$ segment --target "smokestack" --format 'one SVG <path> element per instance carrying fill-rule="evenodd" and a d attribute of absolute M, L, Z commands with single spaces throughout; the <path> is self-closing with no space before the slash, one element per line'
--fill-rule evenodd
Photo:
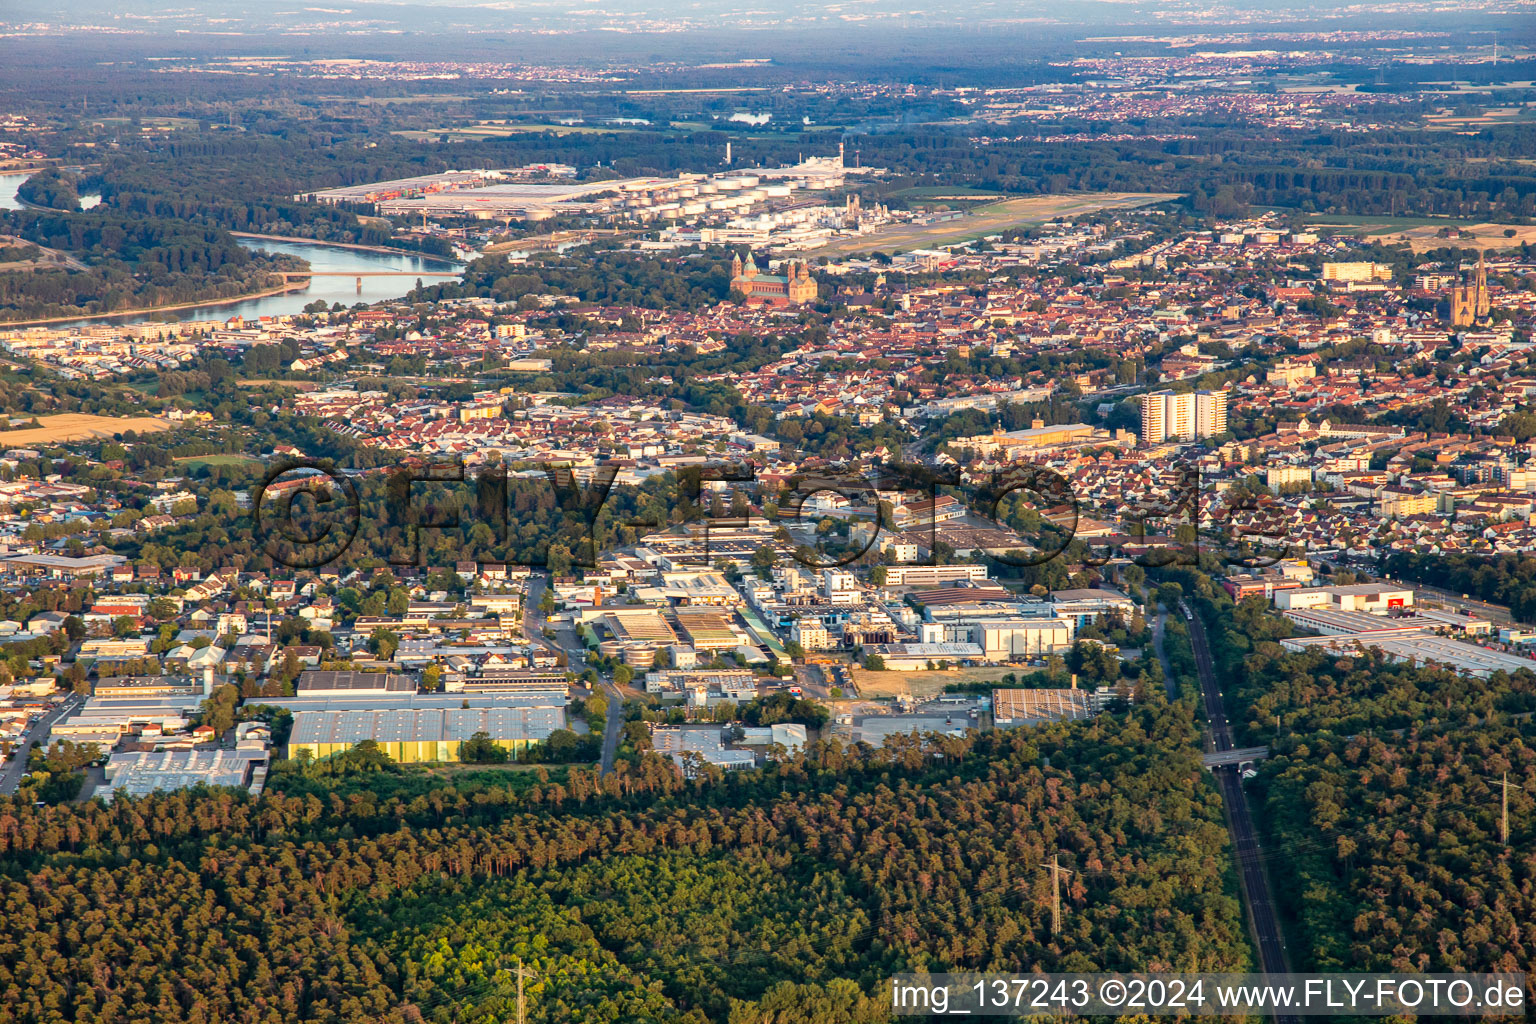
<path fill-rule="evenodd" d="M 214 686 L 215 671 L 211 665 L 204 668 L 203 689 L 203 694 L 205 698 L 211 697 L 213 692 Z"/>
<path fill-rule="evenodd" d="M 726 144 L 725 154 L 725 158 L 724 162 L 726 166 L 731 166 L 732 162 L 732 143 L 728 140 Z"/>

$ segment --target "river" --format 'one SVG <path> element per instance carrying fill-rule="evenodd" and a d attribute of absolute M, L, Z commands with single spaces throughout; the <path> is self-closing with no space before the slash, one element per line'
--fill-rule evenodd
<path fill-rule="evenodd" d="M 408 276 L 394 277 L 362 277 L 359 291 L 356 277 L 317 277 L 303 288 L 276 295 L 206 305 L 156 314 L 132 313 L 80 323 L 123 323 L 146 320 L 167 321 L 221 319 L 239 316 L 249 318 L 297 313 L 317 299 L 349 306 L 358 302 L 369 303 L 401 297 L 415 286 L 416 278 Z M 408 254 L 394 254 L 345 248 L 323 243 L 240 238 L 239 243 L 248 249 L 295 255 L 308 261 L 313 271 L 349 274 L 389 271 L 415 272 L 453 270 L 463 265 L 456 262 Z M 0 209 L 22 209 L 25 205 L 16 198 L 17 189 L 35 171 L 16 174 L 0 174 Z M 426 278 L 425 283 L 453 280 L 449 278 Z"/>

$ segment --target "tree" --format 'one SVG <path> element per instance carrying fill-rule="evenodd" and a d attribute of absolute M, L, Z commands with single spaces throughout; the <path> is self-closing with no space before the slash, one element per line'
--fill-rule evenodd
<path fill-rule="evenodd" d="M 400 644 L 400 636 L 395 632 L 385 627 L 376 627 L 370 636 L 368 643 L 369 650 L 380 659 L 386 661 L 391 661 Z"/>
<path fill-rule="evenodd" d="M 235 709 L 241 698 L 238 688 L 229 684 L 217 686 L 211 696 L 203 701 L 200 712 L 201 723 L 212 728 L 217 735 L 222 735 L 235 725 Z"/>
<path fill-rule="evenodd" d="M 460 750 L 460 760 L 467 763 L 496 764 L 505 763 L 508 759 L 508 752 L 495 742 L 487 732 L 478 731 L 462 744 Z"/>
<path fill-rule="evenodd" d="M 435 692 L 442 688 L 443 668 L 435 662 L 424 667 L 422 674 L 422 688 L 429 692 Z"/>
<path fill-rule="evenodd" d="M 156 598 L 147 604 L 146 611 L 148 615 L 158 621 L 163 621 L 174 618 L 178 613 L 176 605 L 173 601 L 165 598 Z"/>
<path fill-rule="evenodd" d="M 634 677 L 634 672 L 628 665 L 620 664 L 614 669 L 613 676 L 615 684 L 621 687 L 629 685 Z"/>
<path fill-rule="evenodd" d="M 570 549 L 564 544 L 555 543 L 550 546 L 545 560 L 549 571 L 553 577 L 561 577 L 569 574 L 573 563 L 573 559 Z"/>
<path fill-rule="evenodd" d="M 578 736 L 569 729 L 559 729 L 551 732 L 544 745 L 543 752 L 546 760 L 553 762 L 564 762 L 570 760 L 578 748 Z"/>
<path fill-rule="evenodd" d="M 588 724 L 595 732 L 601 732 L 605 727 L 608 714 L 608 700 L 600 694 L 594 694 L 585 701 L 585 717 Z"/>

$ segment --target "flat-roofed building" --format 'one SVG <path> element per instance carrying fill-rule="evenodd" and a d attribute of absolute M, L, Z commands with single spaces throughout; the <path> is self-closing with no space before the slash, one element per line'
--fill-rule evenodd
<path fill-rule="evenodd" d="M 91 697 L 72 715 L 55 723 L 50 729 L 49 743 L 65 738 L 77 742 L 104 742 L 109 745 L 125 734 L 146 729 L 169 732 L 185 728 L 205 699 L 199 691 L 195 696 L 149 696 L 126 698 Z"/>
<path fill-rule="evenodd" d="M 187 676 L 108 676 L 98 680 L 92 687 L 92 695 L 97 697 L 118 698 L 185 697 L 203 696 L 202 682 Z"/>
<path fill-rule="evenodd" d="M 97 638 L 82 641 L 77 657 L 83 659 L 133 659 L 146 657 L 149 653 L 149 641 L 135 638 L 121 639 Z"/>
<path fill-rule="evenodd" d="M 690 691 L 700 687 L 728 694 L 732 700 L 749 700 L 756 696 L 757 683 L 755 674 L 747 669 L 737 670 L 660 670 L 648 672 L 645 676 L 645 685 L 648 693 L 663 694 Z"/>
<path fill-rule="evenodd" d="M 676 644 L 679 638 L 658 610 L 647 608 L 605 610 L 601 619 L 602 623 L 618 642 L 642 642 L 660 645 Z"/>
<path fill-rule="evenodd" d="M 1051 610 L 1055 616 L 1074 619 L 1078 629 L 1086 627 L 1102 616 L 1110 614 L 1118 614 L 1128 622 L 1138 609 L 1136 603 L 1120 591 L 1105 587 L 1097 588 L 1083 588 L 1055 591 L 1050 594 Z"/>
<path fill-rule="evenodd" d="M 981 727 L 979 702 L 973 699 L 932 701 L 905 713 L 838 717 L 831 727 L 832 732 L 853 742 L 865 742 L 877 747 L 882 746 L 890 736 L 926 735 L 932 733 L 948 736 L 960 736 Z"/>
<path fill-rule="evenodd" d="M 965 581 L 983 581 L 988 579 L 988 566 L 976 563 L 958 563 L 947 565 L 897 565 L 885 567 L 885 586 L 916 586 L 933 587 Z"/>
<path fill-rule="evenodd" d="M 28 575 L 46 575 L 58 578 L 88 578 L 98 576 L 127 563 L 125 556 L 113 554 L 101 554 L 75 557 L 53 554 L 11 555 L 0 561 L 12 571 Z"/>
<path fill-rule="evenodd" d="M 170 791 L 203 785 L 245 788 L 253 785 L 255 773 L 266 765 L 268 756 L 266 749 L 193 749 L 112 753 L 103 772 L 108 783 L 95 789 L 94 795 L 110 801 L 117 795 L 143 796 L 158 791 Z"/>
<path fill-rule="evenodd" d="M 1302 581 L 1272 573 L 1256 573 L 1228 576 L 1222 582 L 1222 586 L 1235 602 L 1239 602 L 1251 596 L 1260 596 L 1271 600 L 1278 591 L 1302 589 L 1303 585 Z"/>
<path fill-rule="evenodd" d="M 365 740 L 374 740 L 387 755 L 402 763 L 459 760 L 462 745 L 478 732 L 485 732 L 494 743 L 512 754 L 547 740 L 551 733 L 566 726 L 564 709 L 551 707 L 475 707 L 434 709 L 407 709 L 376 711 L 304 711 L 296 713 L 287 751 L 290 759 L 305 750 L 313 758 L 323 758 L 349 750 Z"/>
<path fill-rule="evenodd" d="M 1414 604 L 1414 591 L 1410 588 L 1391 584 L 1370 583 L 1324 587 L 1303 588 L 1274 594 L 1275 607 L 1282 610 L 1313 608 L 1330 608 L 1341 611 L 1354 611 L 1378 614 L 1387 614 L 1395 610 L 1411 608 Z"/>
<path fill-rule="evenodd" d="M 679 627 L 691 646 L 697 651 L 732 649 L 742 643 L 743 639 L 733 625 L 733 616 L 729 613 L 717 611 L 707 608 L 690 608 L 676 609 Z"/>
<path fill-rule="evenodd" d="M 716 725 L 677 726 L 652 725 L 652 744 L 655 751 L 669 756 L 686 775 L 694 772 L 693 759 L 699 759 L 726 770 L 739 770 L 756 766 L 756 755 L 751 750 L 727 749 L 723 726 Z"/>
<path fill-rule="evenodd" d="M 794 621 L 791 628 L 791 640 L 807 651 L 818 651 L 828 649 L 834 646 L 828 631 L 819 619 L 803 617 Z"/>
<path fill-rule="evenodd" d="M 1416 622 L 1411 618 L 1391 618 L 1358 611 L 1343 611 L 1325 607 L 1321 608 L 1292 608 L 1282 611 L 1283 616 L 1302 628 L 1324 635 L 1407 634 L 1426 631 L 1426 624 Z"/>
<path fill-rule="evenodd" d="M 465 678 L 455 692 L 476 693 L 498 693 L 548 695 L 552 698 L 558 697 L 562 701 L 569 699 L 569 682 L 564 671 L 551 671 L 487 668 L 482 669 L 480 677 Z"/>
<path fill-rule="evenodd" d="M 1420 624 L 1437 632 L 1446 632 L 1472 637 L 1493 635 L 1494 627 L 1491 621 L 1463 612 L 1439 609 L 1417 608 L 1411 618 L 1400 620 Z"/>
<path fill-rule="evenodd" d="M 999 729 L 1054 722 L 1082 720 L 1095 716 L 1101 709 L 1102 701 L 1096 699 L 1096 695 L 1085 690 L 1053 688 L 1034 689 L 1020 688 L 993 689 L 993 711 L 994 723 Z"/>
<path fill-rule="evenodd" d="M 317 670 L 308 670 L 301 673 L 296 685 L 296 692 L 301 695 L 349 694 L 356 695 L 376 694 L 380 695 L 415 692 L 416 687 L 409 677 L 392 673 L 351 671 Z"/>
<path fill-rule="evenodd" d="M 1072 620 L 1063 618 L 1044 618 L 1021 617 L 1015 618 L 988 620 L 978 623 L 971 632 L 977 637 L 985 661 L 1002 662 L 1035 658 L 1045 654 L 1071 649 L 1075 631 Z"/>
<path fill-rule="evenodd" d="M 1513 673 L 1522 670 L 1536 672 L 1536 661 L 1520 655 L 1495 650 L 1436 635 L 1420 629 L 1409 631 L 1377 631 L 1369 633 L 1289 638 L 1280 641 L 1282 647 L 1290 651 L 1322 650 L 1335 655 L 1349 655 L 1359 649 L 1378 650 L 1390 661 L 1421 666 L 1439 666 L 1456 673 L 1485 679 L 1499 671 Z"/>
<path fill-rule="evenodd" d="M 1074 444 L 1086 444 L 1097 441 L 1107 443 L 1115 440 L 1114 435 L 1085 423 L 1075 423 L 1046 426 L 1038 418 L 1030 428 L 957 438 L 949 443 L 952 448 L 974 450 L 984 457 L 1000 456 L 1006 459 L 1017 459 L 1034 450 Z"/>
<path fill-rule="evenodd" d="M 973 664 L 985 659 L 983 648 L 977 643 L 941 643 L 900 643 L 872 645 L 866 649 L 881 658 L 887 670 L 896 671 L 919 671 L 944 662 L 950 665 Z"/>

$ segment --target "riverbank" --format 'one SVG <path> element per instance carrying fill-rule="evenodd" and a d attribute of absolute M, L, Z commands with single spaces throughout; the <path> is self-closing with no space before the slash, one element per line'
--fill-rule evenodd
<path fill-rule="evenodd" d="M 50 318 L 16 321 L 0 321 L 0 330 L 21 327 L 44 326 L 73 323 L 81 321 L 123 318 L 188 309 L 229 305 L 284 294 L 291 291 L 305 291 L 309 281 L 301 279 L 287 282 L 280 287 L 223 298 L 205 299 L 183 303 L 114 311 L 94 314 L 77 314 Z"/>
<path fill-rule="evenodd" d="M 441 263 L 462 265 L 460 261 L 454 258 L 434 255 L 415 250 L 390 247 L 338 242 L 293 236 L 287 236 L 231 231 L 232 237 L 304 244 L 398 256 L 407 256 Z"/>

